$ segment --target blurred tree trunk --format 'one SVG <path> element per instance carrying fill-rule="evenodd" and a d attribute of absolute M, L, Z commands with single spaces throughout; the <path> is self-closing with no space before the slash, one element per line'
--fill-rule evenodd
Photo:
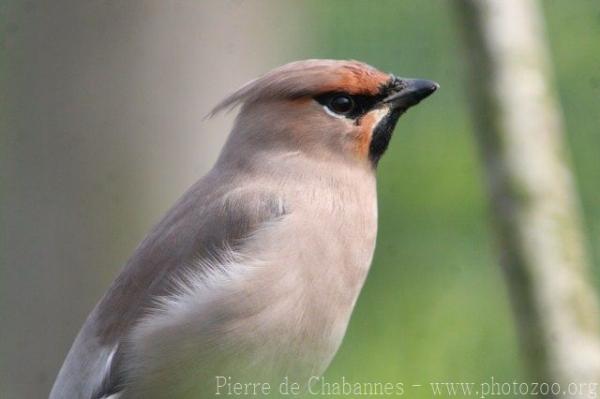
<path fill-rule="evenodd" d="M 544 39 L 543 22 L 538 3 L 533 0 L 456 0 L 455 6 L 466 49 L 472 113 L 485 170 L 503 269 L 507 278 L 525 357 L 533 377 L 539 380 L 562 382 L 600 382 L 600 329 L 597 299 L 588 276 L 588 267 L 575 187 L 563 138 L 560 110 L 552 89 L 548 53 Z"/>

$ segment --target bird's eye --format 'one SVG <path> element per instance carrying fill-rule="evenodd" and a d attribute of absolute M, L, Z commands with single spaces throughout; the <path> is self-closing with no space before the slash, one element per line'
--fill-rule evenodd
<path fill-rule="evenodd" d="M 354 109 L 355 105 L 354 100 L 349 96 L 344 94 L 340 94 L 332 97 L 328 103 L 327 106 L 330 110 L 338 114 L 348 114 Z"/>

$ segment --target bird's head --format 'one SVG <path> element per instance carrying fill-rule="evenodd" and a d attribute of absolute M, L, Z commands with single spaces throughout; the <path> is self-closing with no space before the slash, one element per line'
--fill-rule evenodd
<path fill-rule="evenodd" d="M 433 81 L 401 78 L 380 71 L 366 64 L 355 61 L 321 60 L 314 59 L 289 63 L 273 70 L 263 76 L 248 83 L 222 102 L 213 110 L 213 114 L 240 104 L 241 109 L 223 155 L 230 153 L 250 155 L 257 152 L 288 151 L 300 152 L 312 157 L 323 159 L 335 158 L 374 167 L 387 148 L 398 118 L 407 110 L 434 92 L 439 86 Z"/>

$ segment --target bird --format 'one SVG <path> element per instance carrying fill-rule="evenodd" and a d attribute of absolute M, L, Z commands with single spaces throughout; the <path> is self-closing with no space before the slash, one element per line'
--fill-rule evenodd
<path fill-rule="evenodd" d="M 50 399 L 88 398 L 93 399 L 208 398 L 223 395 L 236 384 L 247 390 L 261 382 L 275 397 L 279 380 L 294 381 L 305 391 L 312 377 L 322 375 L 342 342 L 354 307 L 370 267 L 375 249 L 378 216 L 376 182 L 377 167 L 401 115 L 440 87 L 431 80 L 401 78 L 355 60 L 308 59 L 284 64 L 249 82 L 217 105 L 209 116 L 239 108 L 234 125 L 213 168 L 193 185 L 148 233 L 88 317 L 68 353 L 51 390 Z"/>

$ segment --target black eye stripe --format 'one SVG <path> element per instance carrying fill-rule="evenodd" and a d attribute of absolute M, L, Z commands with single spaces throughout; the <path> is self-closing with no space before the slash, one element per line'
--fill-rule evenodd
<path fill-rule="evenodd" d="M 332 110 L 332 111 L 351 119 L 356 119 L 363 115 L 376 106 L 379 101 L 383 98 L 381 95 L 374 96 L 364 95 L 352 95 L 341 92 L 331 92 L 316 96 L 315 99 L 318 103 Z M 348 112 L 341 113 L 331 108 L 332 100 L 333 100 L 341 96 L 345 96 L 350 98 L 354 102 L 354 107 Z"/>

